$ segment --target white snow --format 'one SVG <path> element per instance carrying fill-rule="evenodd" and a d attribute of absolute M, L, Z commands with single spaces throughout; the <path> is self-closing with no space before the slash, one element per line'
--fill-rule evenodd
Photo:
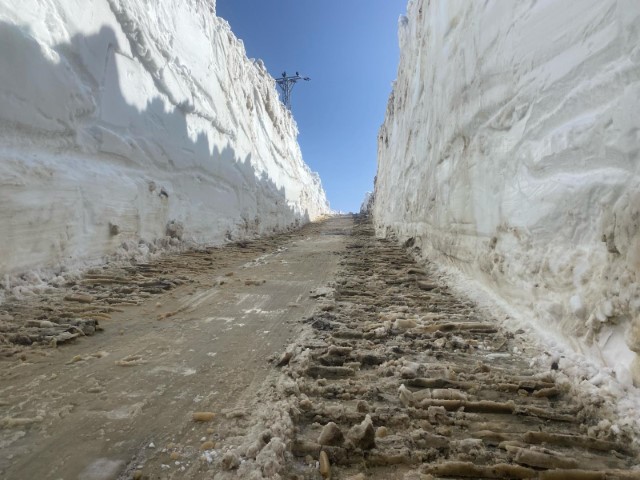
<path fill-rule="evenodd" d="M 287 228 L 330 212 L 319 178 L 303 161 L 297 141 L 297 127 L 289 112 L 279 102 L 275 85 L 261 61 L 251 61 L 225 21 L 215 16 L 214 0 L 2 0 L 0 10 L 0 276 L 100 259 L 124 245 L 142 249 L 166 235 L 211 244 Z"/>
<path fill-rule="evenodd" d="M 359 213 L 362 215 L 367 215 L 371 213 L 374 199 L 373 192 L 366 192 L 363 201 L 362 201 Z"/>
<path fill-rule="evenodd" d="M 373 215 L 379 235 L 395 233 L 403 240 L 413 237 L 424 255 L 488 291 L 509 308 L 509 313 L 600 365 L 611 369 L 621 382 L 640 382 L 640 284 L 637 277 L 640 271 L 640 115 L 640 3 L 620 0 L 471 1 L 459 0 L 411 0 L 407 15 L 399 21 L 401 52 L 399 71 L 379 135 L 378 168 Z"/>

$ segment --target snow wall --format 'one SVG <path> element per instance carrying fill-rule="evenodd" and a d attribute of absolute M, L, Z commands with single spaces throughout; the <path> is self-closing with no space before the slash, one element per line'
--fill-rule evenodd
<path fill-rule="evenodd" d="M 147 246 L 169 234 L 202 243 L 212 243 L 275 231 L 306 222 L 330 211 L 318 176 L 303 162 L 297 141 L 297 126 L 289 113 L 279 102 L 274 82 L 261 62 L 247 59 L 243 45 L 232 33 L 227 22 L 215 16 L 214 0 L 0 0 L 0 278 L 16 272 L 86 260 L 97 261 L 127 244 Z"/>
<path fill-rule="evenodd" d="M 612 369 L 623 382 L 640 381 L 640 315 L 640 162 L 640 2 L 633 0 L 517 0 L 511 1 L 413 0 L 399 23 L 401 51 L 399 71 L 379 135 L 378 167 L 373 215 L 378 235 L 396 234 L 402 241 L 413 237 L 424 255 L 471 280 L 541 331 L 552 333 L 560 342 Z"/>

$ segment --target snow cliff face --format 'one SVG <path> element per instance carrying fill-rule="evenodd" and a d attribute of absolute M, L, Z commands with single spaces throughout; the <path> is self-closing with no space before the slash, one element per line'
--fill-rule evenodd
<path fill-rule="evenodd" d="M 361 204 L 359 213 L 362 215 L 369 215 L 371 212 L 373 206 L 374 200 L 373 192 L 366 192 L 363 200 Z"/>
<path fill-rule="evenodd" d="M 640 2 L 617 0 L 487 1 L 411 0 L 407 16 L 400 19 L 401 62 L 379 138 L 379 159 L 374 208 L 375 224 L 380 235 L 394 232 L 404 239 L 412 237 L 425 254 L 447 266 L 453 266 L 509 304 L 543 330 L 554 332 L 567 344 L 613 370 L 623 381 L 640 380 L 640 283 L 640 174 L 639 170 L 640 126 Z"/>
<path fill-rule="evenodd" d="M 210 0 L 50 0 L 3 0 L 0 7 L 0 275 L 84 259 L 98 259 L 127 242 L 151 242 L 168 234 L 207 243 L 219 243 L 228 238 L 267 233 L 318 217 L 330 211 L 319 178 L 304 164 L 297 142 L 297 125 L 279 101 L 274 83 L 261 62 L 247 59 L 242 42 L 235 38 L 227 22 L 215 16 L 215 3 Z"/>

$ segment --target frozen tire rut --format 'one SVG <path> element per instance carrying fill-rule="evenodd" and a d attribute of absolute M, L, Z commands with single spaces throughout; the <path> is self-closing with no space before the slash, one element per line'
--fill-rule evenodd
<path fill-rule="evenodd" d="M 306 322 L 308 326 L 303 338 L 282 356 L 283 376 L 296 385 L 288 392 L 295 400 L 291 409 L 295 432 L 290 440 L 292 454 L 282 478 L 301 479 L 428 479 L 432 478 L 577 479 L 640 479 L 640 472 L 632 469 L 637 460 L 625 435 L 615 436 L 605 428 L 607 413 L 597 398 L 585 398 L 560 379 L 557 364 L 550 359 L 544 367 L 531 361 L 534 355 L 518 334 L 508 334 L 478 311 L 473 304 L 455 297 L 414 263 L 406 250 L 389 241 L 375 240 L 370 223 L 358 223 L 342 256 L 342 269 L 333 289 L 320 291 L 318 309 Z"/>

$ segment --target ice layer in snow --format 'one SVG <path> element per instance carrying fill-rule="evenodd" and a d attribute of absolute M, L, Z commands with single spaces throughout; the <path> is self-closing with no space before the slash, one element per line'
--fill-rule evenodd
<path fill-rule="evenodd" d="M 413 238 L 425 255 L 462 273 L 498 296 L 540 329 L 553 333 L 569 347 L 612 369 L 622 382 L 640 381 L 640 194 L 640 29 L 640 2 L 617 0 L 473 1 L 459 0 L 411 0 L 407 16 L 399 19 L 401 61 L 384 123 L 379 132 L 379 162 L 375 192 L 374 217 L 378 234 L 396 233 L 401 239 Z"/>
<path fill-rule="evenodd" d="M 242 43 L 233 35 L 227 22 L 215 16 L 214 0 L 2 0 L 0 8 L 0 276 L 40 267 L 51 267 L 83 259 L 97 260 L 126 242 L 153 241 L 168 234 L 199 242 L 218 243 L 230 238 L 267 233 L 311 220 L 330 211 L 318 176 L 303 162 L 297 140 L 297 127 L 289 112 L 279 102 L 274 82 L 260 60 L 248 60 Z"/>

